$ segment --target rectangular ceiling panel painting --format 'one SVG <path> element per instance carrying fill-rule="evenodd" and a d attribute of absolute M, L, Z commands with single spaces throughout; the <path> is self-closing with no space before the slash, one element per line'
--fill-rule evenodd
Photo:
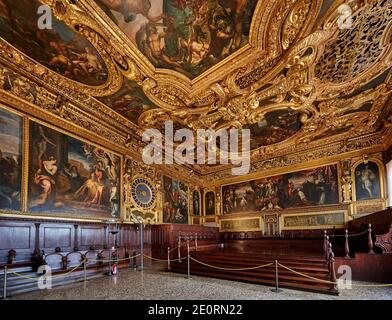
<path fill-rule="evenodd" d="M 105 12 L 136 45 L 141 52 L 157 67 L 177 70 L 190 78 L 194 78 L 248 43 L 251 22 L 257 1 L 253 0 L 138 0 L 115 1 L 111 0 L 96 0 L 97 3 Z"/>

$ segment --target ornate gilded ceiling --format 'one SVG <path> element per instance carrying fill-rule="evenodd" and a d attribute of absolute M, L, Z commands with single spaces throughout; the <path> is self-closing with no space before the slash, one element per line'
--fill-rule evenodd
<path fill-rule="evenodd" d="M 70 98 L 74 102 L 91 108 L 91 112 L 133 135 L 129 139 L 137 140 L 143 129 L 153 127 L 162 128 L 163 121 L 172 119 L 177 127 L 204 128 L 251 128 L 252 162 L 257 171 L 257 163 L 270 158 L 371 134 L 382 130 L 390 124 L 391 104 L 391 69 L 392 2 L 387 0 L 354 0 L 350 1 L 294 0 L 257 1 L 253 0 L 78 0 L 0 0 L 0 44 L 2 61 L 15 67 L 25 75 Z M 55 16 L 52 30 L 40 30 L 36 25 L 37 7 L 44 3 L 51 7 Z M 204 175 L 224 170 L 224 166 L 195 166 L 193 170 Z"/>

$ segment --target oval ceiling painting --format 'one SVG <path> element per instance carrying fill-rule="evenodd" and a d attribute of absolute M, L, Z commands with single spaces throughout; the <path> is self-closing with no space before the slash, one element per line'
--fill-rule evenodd
<path fill-rule="evenodd" d="M 43 4 L 39 1 L 35 0 L 0 0 L 0 36 L 12 45 L 36 61 L 56 72 L 66 77 L 84 84 L 92 86 L 98 86 L 104 84 L 108 78 L 108 71 L 103 60 L 96 50 L 86 38 L 74 31 L 64 23 L 52 16 L 52 29 L 39 29 L 38 24 L 39 17 L 38 8 Z"/>
<path fill-rule="evenodd" d="M 139 49 L 150 61 L 154 66 L 176 70 L 192 79 L 239 49 L 248 43 L 251 23 L 257 0 L 117 0 L 96 0 L 96 2 L 105 12 L 136 45 Z"/>

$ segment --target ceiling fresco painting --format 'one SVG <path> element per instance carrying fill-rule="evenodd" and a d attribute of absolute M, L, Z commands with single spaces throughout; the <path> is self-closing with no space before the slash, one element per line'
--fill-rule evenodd
<path fill-rule="evenodd" d="M 144 93 L 140 86 L 135 82 L 128 79 L 125 79 L 123 84 L 120 90 L 113 95 L 106 97 L 98 98 L 100 101 L 124 116 L 132 122 L 137 125 L 139 117 L 145 112 L 153 109 L 157 108 L 147 97 Z"/>
<path fill-rule="evenodd" d="M 301 129 L 300 114 L 294 111 L 290 110 L 278 110 L 266 114 L 265 118 L 258 122 L 249 126 L 243 127 L 246 129 L 250 129 L 250 146 L 252 150 L 264 146 L 275 144 L 287 140 Z"/>
<path fill-rule="evenodd" d="M 94 113 L 95 117 L 114 125 L 118 131 L 117 141 L 128 147 L 127 141 L 135 141 L 135 151 L 139 152 L 143 144 L 139 135 L 146 128 L 156 128 L 163 132 L 167 120 L 173 121 L 175 130 L 189 127 L 196 135 L 197 129 L 250 129 L 252 172 L 263 169 L 266 162 L 281 164 L 270 160 L 275 158 L 306 151 L 375 135 L 389 128 L 392 121 L 391 97 L 392 93 L 391 71 L 392 63 L 392 2 L 387 0 L 362 1 L 326 0 L 269 1 L 243 0 L 92 0 L 80 1 L 58 0 L 0 0 L 0 37 L 1 61 L 14 66 L 15 76 L 5 69 L 0 69 L 1 88 L 32 103 L 46 101 L 48 93 L 31 84 L 38 80 L 49 84 L 52 91 L 64 92 L 64 88 L 77 92 L 71 101 L 86 114 Z M 39 30 L 31 17 L 37 15 L 36 10 L 41 3 L 54 8 L 54 30 Z M 230 166 L 222 164 L 193 164 L 194 173 L 221 179 L 228 176 Z M 50 101 L 57 115 L 76 119 L 61 98 L 59 94 Z M 339 13 L 342 5 L 351 10 L 351 28 L 339 28 Z M 17 76 L 18 69 L 31 82 Z M 31 58 L 24 59 L 19 50 Z M 382 133 L 383 139 L 392 136 Z"/>
<path fill-rule="evenodd" d="M 37 23 L 39 16 L 37 13 L 38 7 L 42 5 L 41 1 L 33 0 L 0 0 L 0 36 L 14 46 L 33 59 L 52 70 L 66 77 L 81 83 L 92 86 L 96 86 L 104 84 L 108 78 L 108 71 L 103 60 L 95 49 L 88 40 L 74 31 L 64 23 L 53 17 L 52 22 L 52 29 L 39 29 Z"/>
<path fill-rule="evenodd" d="M 248 43 L 251 21 L 257 0 L 130 0 L 126 1 L 96 0 L 97 4 L 114 20 L 125 34 L 136 44 L 138 48 L 156 67 L 172 69 L 182 73 L 192 79 L 205 71 Z"/>

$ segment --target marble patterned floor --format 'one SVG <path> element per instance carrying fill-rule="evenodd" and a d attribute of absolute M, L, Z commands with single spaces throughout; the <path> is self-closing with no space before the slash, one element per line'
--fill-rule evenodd
<path fill-rule="evenodd" d="M 60 287 L 56 287 L 50 290 L 39 291 L 13 296 L 11 300 L 90 300 L 94 299 L 105 300 L 188 300 L 282 300 L 349 300 L 353 299 L 360 300 L 392 300 L 392 287 L 355 287 L 355 285 L 370 284 L 362 282 L 353 282 L 353 290 L 342 290 L 339 296 L 333 296 L 287 289 L 283 289 L 280 293 L 271 292 L 271 287 L 195 276 L 188 280 L 184 275 L 165 272 L 153 269 L 143 271 L 121 270 L 117 276 L 113 277 L 106 276 L 88 281 L 85 288 L 84 283 L 76 283 Z"/>

